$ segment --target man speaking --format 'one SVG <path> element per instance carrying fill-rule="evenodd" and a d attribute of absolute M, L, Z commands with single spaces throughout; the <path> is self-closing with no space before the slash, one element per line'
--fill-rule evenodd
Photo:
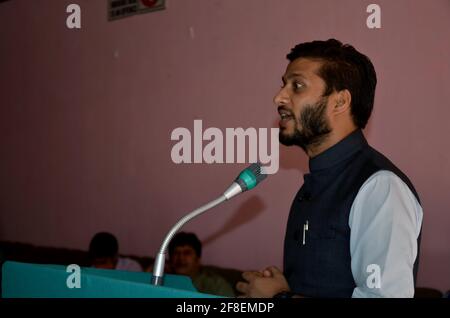
<path fill-rule="evenodd" d="M 259 272 L 246 272 L 242 275 L 245 281 L 238 283 L 237 289 L 247 297 L 413 297 L 417 270 L 422 220 L 423 214 L 419 197 L 408 177 L 384 156 L 369 146 L 362 132 L 372 112 L 376 85 L 376 73 L 370 60 L 350 45 L 345 45 L 334 39 L 324 41 L 313 41 L 295 46 L 287 56 L 289 63 L 282 79 L 282 87 L 274 99 L 280 115 L 280 142 L 285 146 L 300 146 L 309 157 L 309 173 L 304 176 L 304 183 L 294 198 L 287 223 L 284 246 L 284 272 L 275 267 L 269 267 Z"/>

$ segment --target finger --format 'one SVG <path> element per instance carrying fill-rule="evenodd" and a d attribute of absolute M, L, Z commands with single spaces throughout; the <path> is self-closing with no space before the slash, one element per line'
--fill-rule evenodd
<path fill-rule="evenodd" d="M 249 287 L 249 284 L 244 282 L 239 282 L 236 284 L 236 288 L 239 292 L 245 294 L 243 295 L 247 295 Z"/>
<path fill-rule="evenodd" d="M 246 281 L 250 282 L 254 280 L 256 278 L 261 276 L 262 275 L 258 272 L 244 272 L 242 275 L 242 276 Z"/>
<path fill-rule="evenodd" d="M 269 278 L 274 276 L 273 275 L 271 271 L 266 269 L 266 270 L 263 271 L 263 277 Z"/>
<path fill-rule="evenodd" d="M 283 275 L 282 271 L 278 268 L 274 266 L 271 266 L 266 269 L 266 270 L 270 272 L 273 276 L 278 275 Z"/>

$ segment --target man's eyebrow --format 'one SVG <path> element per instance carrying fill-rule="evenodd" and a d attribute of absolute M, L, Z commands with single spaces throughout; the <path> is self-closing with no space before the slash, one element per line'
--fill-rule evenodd
<path fill-rule="evenodd" d="M 308 79 L 301 73 L 292 73 L 287 76 L 282 75 L 282 80 L 285 81 L 292 78 L 299 77 L 303 79 Z"/>

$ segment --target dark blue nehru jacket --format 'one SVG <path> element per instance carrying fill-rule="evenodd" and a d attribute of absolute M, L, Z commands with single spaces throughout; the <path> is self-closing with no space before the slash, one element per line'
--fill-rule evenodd
<path fill-rule="evenodd" d="M 387 170 L 393 172 L 406 183 L 419 202 L 418 194 L 407 177 L 384 156 L 368 145 L 361 130 L 356 130 L 346 138 L 309 161 L 310 173 L 304 175 L 304 183 L 296 195 L 291 207 L 286 231 L 284 247 L 284 273 L 291 289 L 296 293 L 311 297 L 351 297 L 353 291 L 356 286 L 351 271 L 350 238 L 349 218 L 351 207 L 360 188 L 369 177 L 380 170 Z M 418 261 L 418 256 L 414 265 L 414 281 L 416 277 Z M 309 230 L 304 231 L 306 223 Z M 305 244 L 302 243 L 305 235 Z"/>

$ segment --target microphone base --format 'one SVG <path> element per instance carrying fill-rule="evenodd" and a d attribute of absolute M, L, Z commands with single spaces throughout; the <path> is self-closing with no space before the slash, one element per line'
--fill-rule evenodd
<path fill-rule="evenodd" d="M 157 286 L 162 286 L 164 282 L 164 277 L 155 276 L 153 275 L 151 280 L 151 284 Z"/>

